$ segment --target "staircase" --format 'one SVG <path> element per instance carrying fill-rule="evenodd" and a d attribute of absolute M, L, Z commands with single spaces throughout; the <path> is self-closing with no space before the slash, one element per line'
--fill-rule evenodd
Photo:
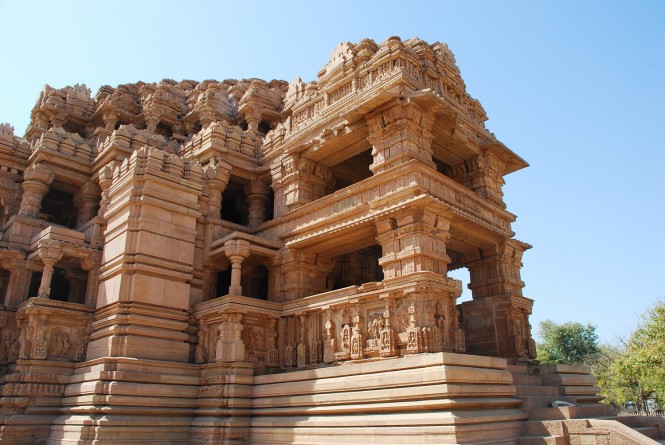
<path fill-rule="evenodd" d="M 599 388 L 595 387 L 596 382 L 588 367 L 565 365 L 523 365 L 509 365 L 516 391 L 516 395 L 522 402 L 521 408 L 528 414 L 528 420 L 522 424 L 522 437 L 518 439 L 517 445 L 569 445 L 573 444 L 608 445 L 665 445 L 665 419 L 634 416 L 615 417 L 609 405 L 600 404 Z M 571 407 L 552 407 L 550 403 L 556 400 L 572 403 Z"/>

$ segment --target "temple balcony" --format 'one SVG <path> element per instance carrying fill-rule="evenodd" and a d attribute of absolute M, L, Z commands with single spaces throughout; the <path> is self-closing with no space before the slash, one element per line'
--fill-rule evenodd
<path fill-rule="evenodd" d="M 417 161 L 409 161 L 380 174 L 366 179 L 303 206 L 264 226 L 263 236 L 273 239 L 283 238 L 288 249 L 300 249 L 311 253 L 326 252 L 333 254 L 350 250 L 349 246 L 372 245 L 376 236 L 375 222 L 410 206 L 438 206 L 452 213 L 451 232 L 459 233 L 457 238 L 465 237 L 484 240 L 488 244 L 514 236 L 510 226 L 515 219 L 514 215 L 433 169 Z"/>

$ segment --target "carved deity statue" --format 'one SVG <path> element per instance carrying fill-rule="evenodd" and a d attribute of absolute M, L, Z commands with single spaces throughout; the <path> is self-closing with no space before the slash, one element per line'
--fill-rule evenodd
<path fill-rule="evenodd" d="M 66 355 L 69 350 L 70 344 L 69 339 L 69 335 L 65 332 L 59 331 L 53 338 L 53 355 L 57 357 L 62 357 Z"/>

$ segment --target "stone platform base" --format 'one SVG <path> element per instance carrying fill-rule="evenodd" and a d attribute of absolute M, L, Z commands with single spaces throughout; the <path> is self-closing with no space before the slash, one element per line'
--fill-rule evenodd
<path fill-rule="evenodd" d="M 250 443 L 255 444 L 299 444 L 372 443 L 407 444 L 426 443 L 455 443 L 459 444 L 512 443 L 520 434 L 522 421 L 527 417 L 519 408 L 519 400 L 514 398 L 515 390 L 505 360 L 501 359 L 449 353 L 435 353 L 287 373 L 256 376 L 254 382 Z"/>

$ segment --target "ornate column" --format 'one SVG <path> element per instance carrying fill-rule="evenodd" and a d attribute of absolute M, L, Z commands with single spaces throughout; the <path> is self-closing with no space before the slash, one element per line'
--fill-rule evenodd
<path fill-rule="evenodd" d="M 249 243 L 244 240 L 227 240 L 224 245 L 224 252 L 231 262 L 232 271 L 231 272 L 231 283 L 229 289 L 229 294 L 234 295 L 242 295 L 241 278 L 241 267 L 242 263 L 247 256 L 249 256 Z"/>
<path fill-rule="evenodd" d="M 417 272 L 431 271 L 445 276 L 447 272 L 447 266 L 451 261 L 446 252 L 446 244 L 449 238 L 450 217 L 445 209 L 429 208 L 412 208 L 394 216 L 378 221 L 376 225 L 378 235 L 376 239 L 382 246 L 383 256 L 379 259 L 379 263 L 383 268 L 385 280 Z"/>
<path fill-rule="evenodd" d="M 80 228 L 95 216 L 96 216 L 99 208 L 100 194 L 101 191 L 95 182 L 89 181 L 79 189 L 75 197 L 75 205 L 78 209 L 77 220 L 77 228 Z"/>
<path fill-rule="evenodd" d="M 267 259 L 263 264 L 267 268 L 268 272 L 268 287 L 267 292 L 269 300 L 275 301 L 279 300 L 279 293 L 281 273 L 281 261 L 282 263 L 281 255 L 278 254 L 274 256 Z"/>
<path fill-rule="evenodd" d="M 325 331 L 325 337 L 323 351 L 323 359 L 324 363 L 333 363 L 335 360 L 335 353 L 337 349 L 337 341 L 335 333 L 335 325 L 332 318 L 332 310 L 328 309 L 326 311 L 326 321 L 324 325 Z"/>
<path fill-rule="evenodd" d="M 49 298 L 51 289 L 51 283 L 55 264 L 62 258 L 63 254 L 57 243 L 49 243 L 48 245 L 39 247 L 38 253 L 44 265 L 42 275 L 41 281 L 38 292 L 38 298 Z"/>
<path fill-rule="evenodd" d="M 98 211 L 98 216 L 102 217 L 106 217 L 106 212 L 110 203 L 109 194 L 110 187 L 112 183 L 113 179 L 113 173 L 116 166 L 116 162 L 112 161 L 104 167 L 99 171 L 98 176 L 99 185 L 101 189 L 101 196 L 100 203 Z"/>
<path fill-rule="evenodd" d="M 312 160 L 294 154 L 290 154 L 282 158 L 280 163 L 273 165 L 271 172 L 273 179 L 273 188 L 275 192 L 275 216 L 280 216 L 285 213 L 300 207 L 326 195 L 327 188 L 332 176 L 330 169 Z"/>
<path fill-rule="evenodd" d="M 101 260 L 96 257 L 89 257 L 81 260 L 81 265 L 82 269 L 88 272 L 84 304 L 92 306 L 95 306 L 99 283 L 99 271 Z"/>
<path fill-rule="evenodd" d="M 462 304 L 467 350 L 472 354 L 492 355 L 526 360 L 536 357 L 528 319 L 534 302 L 522 295 L 523 282 L 520 277 L 521 260 L 524 251 L 532 246 L 513 239 L 509 239 L 496 246 L 493 251 L 484 251 L 486 257 L 467 263 L 471 277 L 469 287 L 472 291 L 473 300 Z"/>
<path fill-rule="evenodd" d="M 282 261 L 281 270 L 281 301 L 290 301 L 308 296 L 316 293 L 317 289 L 315 283 L 318 272 L 316 261 L 316 256 L 289 249 L 284 249 L 281 254 Z"/>
<path fill-rule="evenodd" d="M 106 130 L 111 131 L 111 132 L 115 130 L 115 126 L 118 121 L 119 117 L 117 111 L 115 110 L 106 109 L 103 113 L 102 118 Z"/>
<path fill-rule="evenodd" d="M 412 159 L 417 159 L 433 168 L 437 168 L 432 159 L 432 150 L 431 143 L 433 138 L 432 129 L 434 118 L 433 114 L 417 105 L 410 99 L 395 99 L 387 108 L 383 108 L 366 116 L 369 133 L 369 140 L 373 147 L 372 152 L 374 161 L 369 167 L 375 175 Z"/>
<path fill-rule="evenodd" d="M 270 189 L 270 187 L 260 179 L 257 179 L 246 185 L 246 197 L 249 209 L 249 214 L 248 223 L 249 227 L 256 227 L 263 223 L 266 219 L 266 213 Z"/>
<path fill-rule="evenodd" d="M 496 151 L 492 149 L 495 144 L 484 144 L 482 153 L 472 158 L 463 161 L 452 166 L 452 176 L 456 181 L 472 190 L 481 196 L 503 208 L 507 207 L 503 200 L 503 192 L 502 188 L 505 182 L 503 178 L 506 167 L 506 162 L 499 157 Z"/>
<path fill-rule="evenodd" d="M 296 348 L 297 366 L 302 368 L 308 364 L 308 353 L 306 339 L 307 341 L 306 320 L 307 320 L 305 315 L 301 314 L 298 318 L 299 318 L 299 328 L 298 343 Z"/>
<path fill-rule="evenodd" d="M 213 157 L 204 170 L 204 175 L 208 188 L 208 208 L 207 217 L 212 218 L 219 219 L 221 215 L 222 201 L 222 195 L 230 179 L 230 171 L 231 167 L 229 164 L 222 162 L 218 162 L 216 158 Z"/>
<path fill-rule="evenodd" d="M 245 353 L 245 346 L 242 340 L 241 334 L 243 329 L 242 320 L 242 314 L 231 313 L 222 315 L 222 324 L 220 324 L 218 341 L 216 347 L 216 361 L 231 362 L 244 361 Z"/>
<path fill-rule="evenodd" d="M 470 282 L 469 287 L 472 291 L 472 295 L 474 300 L 490 297 L 505 296 L 522 296 L 522 290 L 524 283 L 521 279 L 520 274 L 523 253 L 532 246 L 517 240 L 511 239 L 495 246 L 492 251 L 484 250 L 484 258 L 466 263 L 470 273 Z"/>
<path fill-rule="evenodd" d="M 5 296 L 4 305 L 8 307 L 15 307 L 17 306 L 26 299 L 29 288 L 29 279 L 30 273 L 27 269 L 27 262 L 22 258 L 11 258 L 2 260 L 2 267 L 10 272 L 10 275 Z"/>
<path fill-rule="evenodd" d="M 22 184 L 23 194 L 19 212 L 19 216 L 37 218 L 41 207 L 41 202 L 43 198 L 48 192 L 50 183 L 54 180 L 54 173 L 38 163 L 26 169 L 24 173 L 24 180 Z"/>

